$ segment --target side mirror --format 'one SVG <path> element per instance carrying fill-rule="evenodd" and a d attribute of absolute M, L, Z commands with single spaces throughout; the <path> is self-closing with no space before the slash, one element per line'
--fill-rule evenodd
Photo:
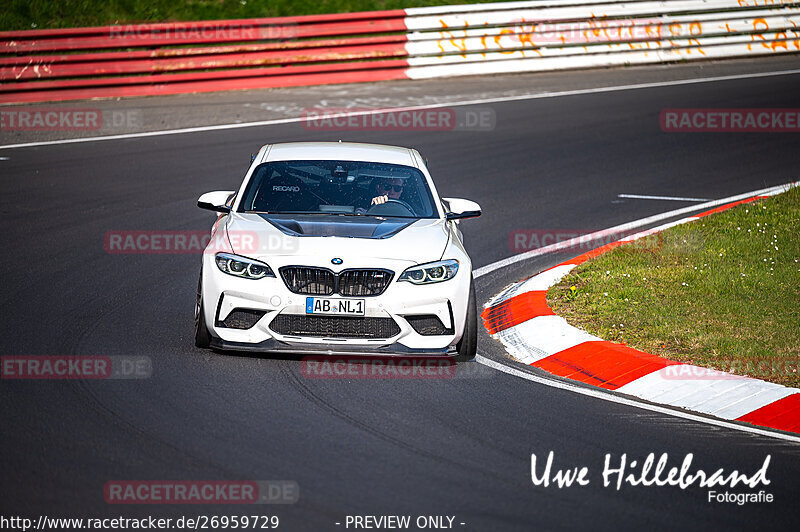
<path fill-rule="evenodd" d="M 476 202 L 464 199 L 454 198 L 441 198 L 448 204 L 449 209 L 446 215 L 446 220 L 454 220 L 478 217 L 481 215 L 481 208 Z"/>
<path fill-rule="evenodd" d="M 202 195 L 198 198 L 197 205 L 198 207 L 209 210 L 226 214 L 230 212 L 231 208 L 227 205 L 228 199 L 236 192 L 232 191 L 215 191 L 213 192 L 209 192 Z"/>

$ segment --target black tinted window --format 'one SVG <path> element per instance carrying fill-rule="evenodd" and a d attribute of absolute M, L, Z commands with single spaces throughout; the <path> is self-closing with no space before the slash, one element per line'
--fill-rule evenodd
<path fill-rule="evenodd" d="M 256 168 L 247 186 L 239 210 L 243 212 L 249 211 L 275 213 L 330 214 L 344 214 L 425 218 L 438 217 L 431 194 L 424 176 L 418 169 L 406 166 L 381 163 L 344 161 L 277 161 L 263 164 Z M 375 200 L 382 197 L 384 201 Z"/>

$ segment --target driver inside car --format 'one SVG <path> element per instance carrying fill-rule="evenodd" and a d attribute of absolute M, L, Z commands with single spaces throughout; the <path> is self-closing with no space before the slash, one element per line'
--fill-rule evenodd
<path fill-rule="evenodd" d="M 376 195 L 372 198 L 370 205 L 376 205 L 384 203 L 390 199 L 394 199 L 399 200 L 404 190 L 404 179 L 382 179 L 378 180 L 375 186 L 375 191 Z"/>
<path fill-rule="evenodd" d="M 371 193 L 372 197 L 369 204 L 366 208 L 360 207 L 355 210 L 356 214 L 364 214 L 371 206 L 383 204 L 392 199 L 396 200 L 400 200 L 404 190 L 404 180 L 399 178 L 378 178 L 372 185 Z"/>

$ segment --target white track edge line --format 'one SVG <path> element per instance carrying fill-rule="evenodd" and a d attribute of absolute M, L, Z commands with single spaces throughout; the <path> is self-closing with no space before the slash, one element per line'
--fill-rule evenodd
<path fill-rule="evenodd" d="M 638 199 L 655 200 L 682 201 L 701 202 L 710 201 L 710 198 L 700 198 L 684 197 L 666 196 L 650 195 L 628 194 L 618 194 L 618 198 Z"/>
<path fill-rule="evenodd" d="M 499 371 L 531 381 L 548 386 L 611 402 L 695 421 L 721 427 L 787 441 L 794 443 L 800 443 L 800 437 L 738 424 L 714 418 L 710 418 L 652 404 L 637 401 L 614 394 L 601 392 L 555 380 L 537 376 L 529 373 L 490 359 L 478 354 L 475 358 L 476 362 Z"/>
<path fill-rule="evenodd" d="M 796 181 L 745 193 L 665 212 L 598 231 L 546 246 L 508 257 L 481 267 L 473 271 L 473 277 L 477 278 L 501 268 L 545 254 L 573 247 L 578 244 L 590 242 L 607 235 L 636 228 L 665 219 L 696 211 L 710 208 L 720 205 L 760 195 L 766 195 L 772 192 L 790 189 L 800 185 L 800 181 Z"/>
<path fill-rule="evenodd" d="M 480 99 L 431 104 L 326 115 L 332 118 L 378 114 L 428 109 L 530 100 L 589 94 L 674 86 L 702 83 L 759 78 L 800 74 L 800 69 L 783 70 L 702 78 L 693 78 L 678 80 L 571 90 Z M 310 121 L 315 118 L 301 117 L 283 118 L 252 122 L 226 124 L 125 134 L 34 142 L 4 145 L 0 145 L 0 149 L 8 149 L 91 142 L 150 137 L 168 135 L 275 125 Z"/>

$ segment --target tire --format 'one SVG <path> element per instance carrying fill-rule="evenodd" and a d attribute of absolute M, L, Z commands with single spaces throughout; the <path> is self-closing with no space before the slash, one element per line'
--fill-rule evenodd
<path fill-rule="evenodd" d="M 472 280 L 470 282 L 470 292 L 466 320 L 462 337 L 456 347 L 457 353 L 454 358 L 456 362 L 467 362 L 474 359 L 477 351 L 477 310 L 474 286 Z"/>
<path fill-rule="evenodd" d="M 195 346 L 201 348 L 208 348 L 210 345 L 211 337 L 205 321 L 204 311 L 204 307 L 202 299 L 202 273 L 201 275 L 198 284 L 196 299 L 195 313 L 194 328 Z"/>

